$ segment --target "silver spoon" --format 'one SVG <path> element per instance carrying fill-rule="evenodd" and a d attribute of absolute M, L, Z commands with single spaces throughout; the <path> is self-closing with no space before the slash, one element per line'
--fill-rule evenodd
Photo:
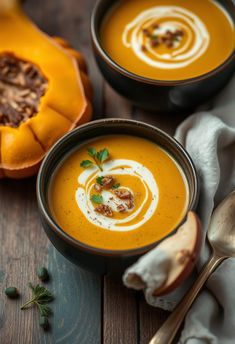
<path fill-rule="evenodd" d="M 235 191 L 234 191 L 228 195 L 212 214 L 210 225 L 208 231 L 207 237 L 212 249 L 212 254 L 210 259 L 203 269 L 195 283 L 187 293 L 171 314 L 166 321 L 150 341 L 149 344 L 171 344 L 176 334 L 188 311 L 199 292 L 206 281 L 211 274 L 224 259 L 231 257 L 235 257 Z"/>

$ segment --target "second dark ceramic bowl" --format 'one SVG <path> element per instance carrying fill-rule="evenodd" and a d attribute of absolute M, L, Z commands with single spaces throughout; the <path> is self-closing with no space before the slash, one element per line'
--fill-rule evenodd
<path fill-rule="evenodd" d="M 221 90 L 229 81 L 235 70 L 235 51 L 217 68 L 206 74 L 194 78 L 177 81 L 161 81 L 145 78 L 132 73 L 123 68 L 110 58 L 103 48 L 100 39 L 100 28 L 107 11 L 120 0 L 98 0 L 93 10 L 91 22 L 91 33 L 95 57 L 98 65 L 103 75 L 108 82 L 115 90 L 135 104 L 140 107 L 158 112 L 181 112 L 188 113 L 201 104 L 207 101 Z M 219 3 L 224 6 L 235 23 L 235 6 L 233 0 L 220 0 Z"/>
<path fill-rule="evenodd" d="M 188 210 L 194 209 L 196 205 L 198 197 L 198 184 L 196 172 L 193 164 L 189 156 L 181 145 L 174 139 L 159 129 L 144 123 L 130 120 L 114 119 L 106 119 L 92 122 L 79 127 L 66 135 L 54 145 L 47 155 L 42 164 L 38 175 L 37 186 L 37 196 L 39 212 L 44 229 L 54 246 L 67 258 L 74 263 L 82 267 L 100 274 L 121 274 L 125 268 L 137 260 L 140 256 L 156 246 L 160 242 L 155 242 L 147 246 L 129 250 L 110 250 L 92 247 L 77 240 L 68 235 L 56 222 L 51 213 L 48 198 L 49 186 L 53 173 L 60 162 L 72 151 L 90 139 L 105 135 L 120 134 L 132 135 L 150 140 L 162 146 L 178 163 L 181 167 L 185 175 L 188 184 L 189 192 L 189 197 Z"/>

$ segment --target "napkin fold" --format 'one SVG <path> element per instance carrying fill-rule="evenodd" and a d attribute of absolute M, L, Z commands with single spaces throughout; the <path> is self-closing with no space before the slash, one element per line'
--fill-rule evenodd
<path fill-rule="evenodd" d="M 201 188 L 199 202 L 197 210 L 203 226 L 203 245 L 197 267 L 199 271 L 210 256 L 210 250 L 206 241 L 206 234 L 214 207 L 218 205 L 235 187 L 235 99 L 234 95 L 235 85 L 235 77 L 215 101 L 213 110 L 200 112 L 189 117 L 177 128 L 175 136 L 183 145 L 189 153 L 194 162 L 199 176 Z M 179 344 L 235 344 L 235 257 L 223 262 L 210 278 L 194 303 L 186 318 Z M 167 255 L 162 255 L 157 246 L 127 270 L 123 277 L 124 284 L 135 289 L 144 289 L 146 300 L 149 304 L 168 310 L 172 310 L 195 280 L 196 276 L 191 276 L 183 285 L 173 292 L 163 297 L 155 297 L 151 295 L 153 290 L 164 284 L 168 272 L 169 262 Z M 142 279 L 145 283 L 141 284 Z"/>

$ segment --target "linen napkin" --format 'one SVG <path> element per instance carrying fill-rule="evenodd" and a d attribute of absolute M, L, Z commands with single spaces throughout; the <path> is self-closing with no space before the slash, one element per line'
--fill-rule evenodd
<path fill-rule="evenodd" d="M 197 212 L 202 222 L 204 237 L 203 246 L 197 267 L 199 271 L 209 257 L 210 251 L 205 239 L 212 212 L 215 206 L 219 204 L 228 193 L 235 189 L 235 99 L 234 95 L 235 85 L 235 76 L 215 102 L 212 110 L 197 113 L 188 118 L 177 128 L 175 136 L 183 145 L 191 156 L 198 172 L 201 186 L 199 202 Z M 235 257 L 223 262 L 210 278 L 194 303 L 186 318 L 184 329 L 181 335 L 179 344 L 235 344 Z M 124 285 L 136 289 L 144 289 L 146 300 L 149 304 L 171 311 L 185 293 L 188 288 L 194 281 L 196 276 L 191 276 L 183 285 L 173 292 L 163 297 L 155 297 L 151 295 L 153 291 L 165 282 L 167 275 L 167 261 L 169 257 L 161 255 L 157 246 L 126 271 L 123 277 Z"/>

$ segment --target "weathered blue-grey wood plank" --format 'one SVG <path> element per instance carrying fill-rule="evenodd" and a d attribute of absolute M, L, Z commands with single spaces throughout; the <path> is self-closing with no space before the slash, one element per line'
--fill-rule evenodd
<path fill-rule="evenodd" d="M 37 266 L 45 263 L 47 259 L 48 249 L 48 242 L 41 228 L 38 217 L 36 204 L 35 189 L 35 178 L 23 181 L 0 180 L 0 268 L 1 272 L 0 289 L 0 344 L 9 344 L 42 343 L 44 336 L 38 325 L 38 314 L 35 309 L 31 309 L 24 311 L 20 311 L 20 305 L 28 299 L 31 293 L 28 287 L 28 282 L 38 283 L 38 279 L 35 272 Z M 20 293 L 20 299 L 16 300 L 8 300 L 4 294 L 4 290 L 6 286 L 16 286 Z"/>
<path fill-rule="evenodd" d="M 48 241 L 41 227 L 38 217 L 35 194 L 35 179 L 23 181 L 14 181 L 4 180 L 0 181 L 0 312 L 0 344 L 54 344 L 58 343 L 65 344 L 101 344 L 101 299 L 100 278 L 78 268 L 70 263 L 56 251 Z M 38 324 L 38 313 L 34 307 L 24 311 L 20 311 L 20 305 L 30 297 L 31 293 L 28 287 L 29 281 L 35 284 L 40 283 L 36 275 L 36 268 L 41 265 L 48 266 L 51 276 L 51 281 L 45 285 L 55 294 L 55 300 L 51 304 L 54 314 L 51 318 L 52 330 L 45 334 Z M 19 290 L 21 295 L 19 300 L 10 300 L 5 297 L 4 292 L 5 286 L 15 285 Z"/>
<path fill-rule="evenodd" d="M 49 249 L 49 269 L 52 273 L 52 279 L 50 283 L 50 287 L 53 291 L 56 297 L 53 303 L 54 315 L 52 319 L 52 325 L 51 338 L 45 343 L 50 343 L 61 344 L 101 344 L 101 288 L 100 277 L 81 269 L 69 262 L 51 246 Z"/>

